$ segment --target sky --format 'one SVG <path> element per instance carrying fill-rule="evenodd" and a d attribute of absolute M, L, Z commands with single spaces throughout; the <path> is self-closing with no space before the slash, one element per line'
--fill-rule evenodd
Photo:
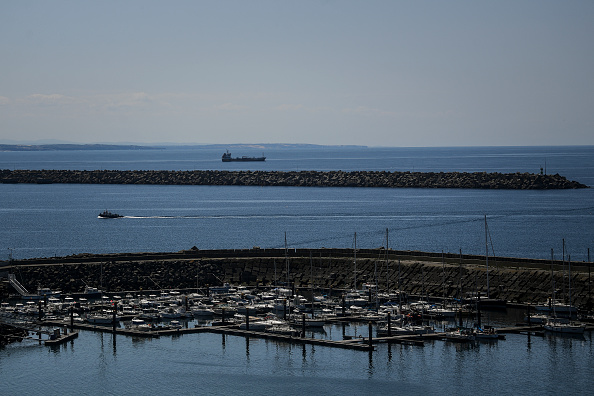
<path fill-rule="evenodd" d="M 81 143 L 179 143 L 184 144 L 295 143 L 379 146 L 467 146 L 594 145 L 594 0 L 403 1 L 298 0 L 129 1 L 0 0 L 0 143 L 24 143 L 54 140 Z"/>

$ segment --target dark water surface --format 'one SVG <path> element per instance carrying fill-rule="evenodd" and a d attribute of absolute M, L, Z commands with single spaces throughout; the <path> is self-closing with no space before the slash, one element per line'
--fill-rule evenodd
<path fill-rule="evenodd" d="M 552 247 L 559 256 L 563 238 L 573 260 L 584 260 L 593 244 L 594 190 L 532 191 L 260 187 L 92 185 L 0 185 L 0 236 L 1 258 L 24 258 L 94 252 L 176 251 L 196 246 L 201 249 L 218 248 L 283 247 L 286 231 L 289 247 L 352 247 L 355 231 L 359 248 L 385 245 L 385 229 L 389 229 L 390 247 L 397 249 L 458 252 L 485 254 L 484 218 L 487 214 L 493 252 L 498 255 L 548 258 Z M 309 346 L 298 346 L 255 339 L 207 334 L 197 334 L 156 339 L 137 339 L 83 331 L 75 341 L 53 349 L 28 341 L 0 350 L 0 376 L 3 394 L 35 395 L 44 394 L 205 394 L 209 395 L 280 394 L 310 394 L 333 395 L 356 394 L 514 394 L 591 394 L 594 375 L 594 357 L 591 333 L 581 338 L 508 336 L 506 341 L 462 346 L 441 341 L 428 342 L 425 347 L 380 345 L 373 353 Z M 337 148 L 265 151 L 266 163 L 222 164 L 219 150 L 100 151 L 0 153 L 0 169 L 150 169 L 375 170 L 537 172 L 546 163 L 547 171 L 594 186 L 594 147 L 547 147 L 539 148 Z M 368 334 L 365 325 L 343 327 L 327 325 L 323 337 L 338 339 L 344 334 Z M 491 317 L 495 324 L 520 321 L 523 314 L 510 312 Z M 127 216 L 121 219 L 99 220 L 97 214 L 106 209 Z M 262 155 L 261 148 L 232 153 L 236 155 Z"/>
<path fill-rule="evenodd" d="M 385 245 L 385 230 L 389 229 L 390 247 L 397 249 L 485 254 L 484 216 L 487 215 L 491 242 L 490 255 L 547 258 L 553 248 L 560 258 L 563 238 L 573 261 L 587 260 L 587 249 L 593 247 L 594 189 L 550 191 L 352 188 L 106 185 L 23 185 L 1 184 L 0 239 L 5 250 L 0 258 L 23 258 L 88 253 L 155 251 L 176 251 L 196 246 L 201 249 L 223 248 L 282 247 L 286 231 L 289 247 L 352 247 L 355 231 L 359 247 L 373 248 Z M 219 150 L 207 149 L 129 150 L 121 151 L 1 152 L 0 168 L 50 169 L 242 169 L 285 170 L 378 170 L 535 172 L 546 163 L 548 170 L 589 185 L 594 185 L 594 147 L 544 147 L 540 148 L 339 148 L 264 151 L 268 161 L 261 163 L 221 163 Z M 122 214 L 126 218 L 108 221 L 97 219 L 97 214 L 105 209 Z M 247 150 L 233 155 L 262 155 L 261 151 Z"/>
<path fill-rule="evenodd" d="M 241 395 L 248 393 L 298 395 L 312 393 L 338 395 L 347 393 L 368 394 L 486 394 L 490 393 L 516 395 L 590 394 L 594 369 L 593 342 L 589 333 L 584 337 L 529 337 L 522 335 L 508 335 L 506 340 L 486 343 L 458 344 L 442 341 L 427 342 L 424 347 L 380 344 L 373 353 L 307 345 L 303 346 L 264 340 L 202 333 L 155 339 L 141 339 L 82 331 L 77 339 L 68 344 L 52 348 L 29 341 L 0 350 L 0 374 L 6 394 L 89 394 L 196 394 Z M 339 324 L 325 327 L 325 333 L 316 337 L 337 338 L 341 333 L 367 335 L 366 325 L 347 325 L 346 332 Z"/>

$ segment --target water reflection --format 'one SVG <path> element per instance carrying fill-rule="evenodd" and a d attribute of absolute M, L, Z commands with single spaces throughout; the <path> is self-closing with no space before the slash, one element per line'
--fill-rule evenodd
<path fill-rule="evenodd" d="M 105 354 L 104 334 L 102 331 L 100 334 L 99 332 L 100 342 L 100 352 L 98 357 L 99 369 L 99 373 L 104 377 L 107 373 L 108 365 Z"/>
<path fill-rule="evenodd" d="M 402 387 L 414 386 L 429 394 L 438 392 L 470 394 L 484 392 L 501 386 L 501 393 L 510 393 L 518 378 L 537 395 L 566 389 L 568 393 L 575 393 L 578 386 L 585 389 L 592 352 L 592 337 L 588 333 L 586 338 L 544 336 L 540 337 L 512 334 L 504 341 L 463 345 L 439 340 L 426 342 L 424 347 L 391 344 L 378 344 L 374 353 L 291 343 L 258 340 L 204 333 L 184 337 L 173 343 L 167 336 L 155 339 L 131 339 L 118 334 L 119 340 L 109 333 L 82 332 L 81 337 L 56 354 L 37 348 L 49 355 L 49 359 L 34 351 L 27 351 L 32 357 L 25 363 L 32 371 L 55 362 L 61 371 L 47 376 L 68 393 L 68 384 L 86 382 L 84 378 L 91 378 L 107 393 L 115 393 L 112 383 L 125 381 L 143 392 L 168 392 L 184 393 L 182 386 L 187 390 L 193 381 L 198 381 L 206 393 L 230 393 L 231 386 L 237 390 L 261 383 L 258 393 L 271 393 L 288 386 L 299 386 L 304 394 L 316 389 L 318 393 L 331 394 L 349 390 L 361 392 L 366 386 L 374 392 Z M 24 368 L 24 360 L 7 358 L 1 368 L 7 376 Z M 339 323 L 333 331 L 336 338 L 340 338 L 342 327 Z M 226 372 L 224 384 L 216 377 L 222 372 Z M 366 332 L 353 325 L 347 332 L 355 330 L 360 334 Z M 77 370 L 61 370 L 62 367 L 77 367 Z M 8 361 L 14 368 L 8 369 Z M 564 385 L 555 385 L 556 380 Z"/>
<path fill-rule="evenodd" d="M 551 344 L 556 346 L 559 342 L 563 348 L 571 349 L 575 342 L 581 343 L 587 341 L 583 334 L 567 334 L 557 333 L 553 334 L 546 331 L 545 336 Z"/>

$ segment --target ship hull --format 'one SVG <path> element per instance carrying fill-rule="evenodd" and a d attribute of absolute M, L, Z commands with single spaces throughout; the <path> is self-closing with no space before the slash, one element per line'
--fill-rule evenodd
<path fill-rule="evenodd" d="M 266 157 L 238 157 L 236 158 L 226 158 L 222 159 L 222 162 L 252 162 L 261 161 L 259 162 L 265 161 Z"/>

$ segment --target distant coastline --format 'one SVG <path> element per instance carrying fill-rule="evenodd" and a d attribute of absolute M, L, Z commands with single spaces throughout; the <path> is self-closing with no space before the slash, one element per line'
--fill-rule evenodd
<path fill-rule="evenodd" d="M 17 144 L 0 144 L 0 151 L 61 151 L 84 150 L 146 150 L 163 149 L 163 147 L 134 145 L 120 145 L 98 144 L 39 144 L 35 145 Z"/>
<path fill-rule="evenodd" d="M 85 150 L 161 150 L 185 148 L 196 149 L 218 149 L 222 150 L 235 148 L 264 149 L 321 148 L 365 148 L 368 146 L 352 145 L 328 145 L 280 143 L 252 144 L 170 144 L 167 143 L 147 145 L 133 144 L 86 144 L 64 143 L 56 143 L 54 144 L 0 144 L 0 151 L 62 151 Z"/>

